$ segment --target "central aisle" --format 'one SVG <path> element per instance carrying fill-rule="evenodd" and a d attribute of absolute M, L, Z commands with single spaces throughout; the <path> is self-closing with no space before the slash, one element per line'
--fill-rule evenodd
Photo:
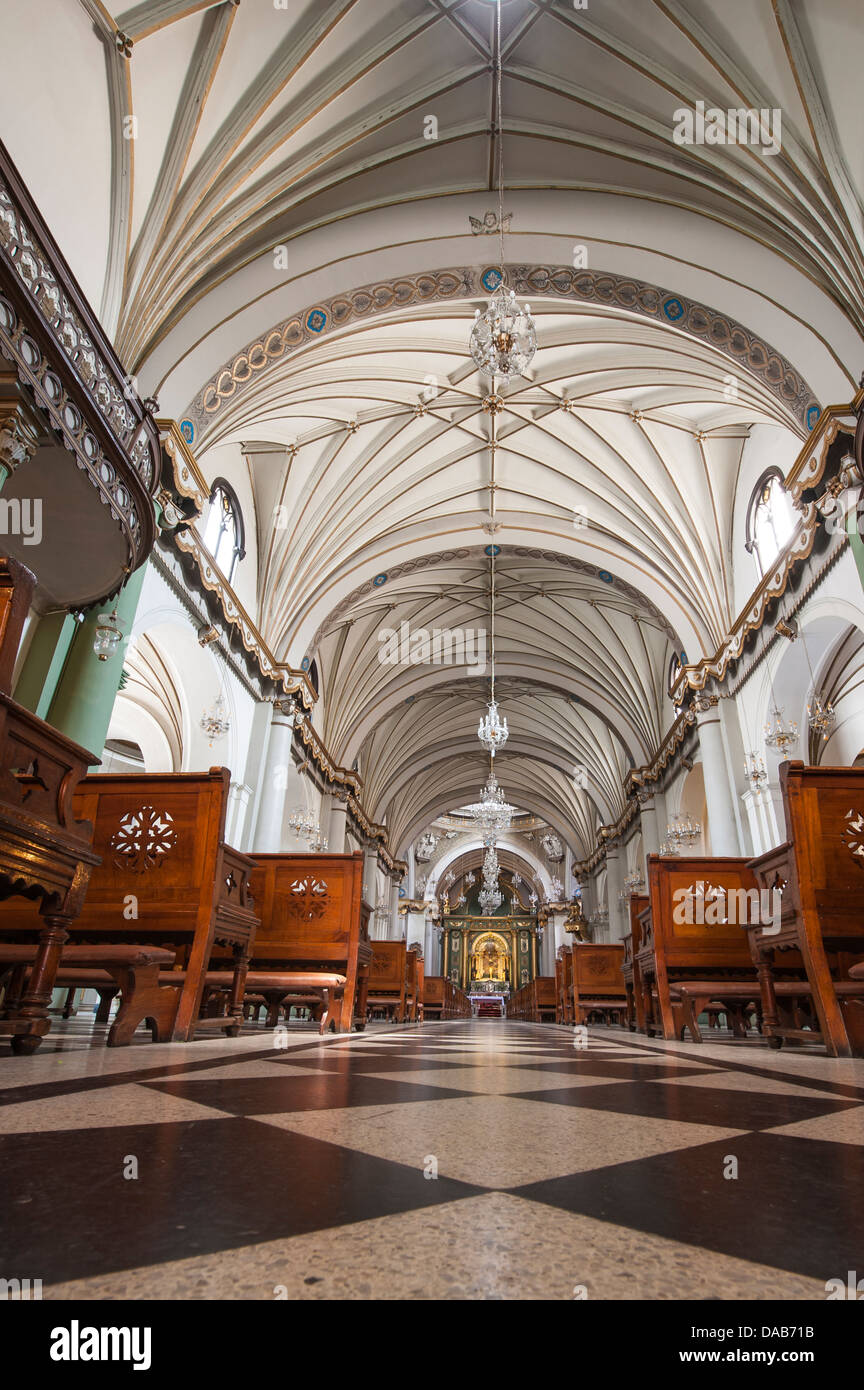
<path fill-rule="evenodd" d="M 544 1299 L 701 1298 L 825 1299 L 825 1282 L 858 1267 L 864 1232 L 864 1209 L 847 1197 L 860 1186 L 859 1146 L 864 1138 L 864 1064 L 746 1047 L 670 1044 L 594 1029 L 582 1049 L 564 1027 L 474 1021 L 380 1028 L 342 1039 L 291 1033 L 286 1051 L 265 1044 L 266 1034 L 176 1047 L 135 1046 L 121 1055 L 53 1034 L 39 1057 L 4 1061 L 0 1155 L 7 1196 L 4 1243 L 45 1279 L 45 1297 L 113 1298 Z M 133 1155 L 138 1178 L 123 1178 Z"/>

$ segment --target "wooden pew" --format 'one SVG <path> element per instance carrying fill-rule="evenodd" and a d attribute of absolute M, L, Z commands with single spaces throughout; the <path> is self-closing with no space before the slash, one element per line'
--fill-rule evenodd
<path fill-rule="evenodd" d="M 572 957 L 573 947 L 565 944 L 559 947 L 556 957 L 556 1023 L 570 1026 L 573 1022 L 573 978 Z"/>
<path fill-rule="evenodd" d="M 446 995 L 446 985 L 452 989 L 452 984 L 447 977 L 440 976 L 436 977 L 426 975 L 424 979 L 423 988 L 423 1005 L 424 1017 L 442 1019 L 453 1016 L 447 1012 Z"/>
<path fill-rule="evenodd" d="M 556 1021 L 556 984 L 555 977 L 549 977 L 536 977 L 518 989 L 507 1001 L 506 1016 L 517 1021 L 533 1022 Z"/>
<path fill-rule="evenodd" d="M 807 766 L 795 760 L 780 765 L 780 783 L 786 822 L 786 843 L 750 862 L 755 879 L 764 890 L 782 889 L 779 932 L 755 927 L 747 931 L 760 982 L 764 1031 L 771 1046 L 780 1047 L 784 1039 L 822 1042 L 830 1056 L 864 1055 L 864 986 L 848 973 L 864 956 L 864 771 L 855 768 Z M 810 1031 L 783 1022 L 778 1013 L 777 981 L 792 951 L 800 955 L 812 995 L 815 1024 Z"/>
<path fill-rule="evenodd" d="M 7 910 L 15 898 L 16 940 L 36 947 L 36 955 L 24 991 L 11 1008 L 6 1000 L 0 1020 L 0 1036 L 10 1036 L 13 1053 L 32 1054 L 50 1028 L 48 1010 L 62 947 L 82 905 L 92 871 L 99 863 L 99 854 L 92 847 L 92 825 L 77 816 L 73 797 L 78 782 L 99 758 L 68 739 L 11 698 L 10 691 L 15 659 L 36 584 L 34 575 L 15 559 L 0 555 L 0 898 Z"/>
<path fill-rule="evenodd" d="M 645 1015 L 641 976 L 638 960 L 638 955 L 641 942 L 641 926 L 640 915 L 648 906 L 648 896 L 643 894 L 632 894 L 629 901 L 630 931 L 624 942 L 624 953 L 622 967 L 627 1005 L 626 1020 L 629 1031 L 645 1032 Z"/>
<path fill-rule="evenodd" d="M 626 1013 L 627 1004 L 622 967 L 624 951 L 624 944 L 575 943 L 572 949 L 573 997 L 573 1024 L 585 1024 L 591 1016 L 599 1013 L 607 1023 L 611 1018 L 620 1021 Z"/>
<path fill-rule="evenodd" d="M 369 906 L 362 899 L 363 854 L 359 851 L 352 854 L 255 854 L 251 888 L 261 920 L 254 947 L 253 971 L 281 972 L 336 973 L 345 977 L 344 992 L 336 1005 L 331 1024 L 337 1032 L 363 1031 L 366 1021 L 369 967 L 373 949 L 368 937 Z"/>
<path fill-rule="evenodd" d="M 743 1011 L 758 999 L 758 984 L 741 917 L 757 911 L 757 881 L 747 860 L 730 858 L 669 858 L 651 855 L 648 860 L 649 906 L 637 913 L 642 937 L 635 959 L 640 975 L 646 1031 L 670 1040 L 682 1037 L 685 1026 L 699 1042 L 698 1016 L 709 1003 L 725 1010 L 737 1035 L 744 1035 Z M 791 989 L 799 986 L 789 1007 L 797 1007 L 808 991 L 801 989 L 801 958 L 790 955 L 784 977 Z M 681 985 L 688 987 L 682 997 Z"/>
<path fill-rule="evenodd" d="M 436 1018 L 441 1019 L 464 1018 L 471 1016 L 471 1006 L 467 995 L 446 976 L 423 976 L 423 1018 Z"/>
<path fill-rule="evenodd" d="M 419 946 L 411 951 L 414 961 L 414 979 L 413 984 L 414 1006 L 414 1020 L 421 1022 L 424 1018 L 424 991 L 425 971 L 424 960 Z"/>
<path fill-rule="evenodd" d="M 152 1000 L 151 1029 L 156 1040 L 191 1041 L 197 1029 L 237 1035 L 242 1022 L 243 996 L 250 952 L 258 922 L 249 889 L 253 862 L 225 843 L 224 835 L 230 777 L 228 769 L 212 767 L 208 773 L 104 775 L 89 776 L 81 783 L 75 796 L 74 808 L 94 824 L 94 847 L 103 860 L 92 876 L 84 907 L 75 925 L 74 941 L 91 945 L 118 943 L 173 948 L 176 968 L 170 975 L 162 974 L 159 997 Z M 219 945 L 229 952 L 233 976 L 229 1010 L 225 1017 L 202 1019 L 200 1013 L 206 973 Z"/>
<path fill-rule="evenodd" d="M 415 947 L 408 948 L 405 941 L 376 940 L 371 943 L 372 951 L 368 977 L 368 1002 L 370 1009 L 385 1009 L 395 1022 L 417 1021 L 417 971 L 416 964 L 419 953 Z"/>

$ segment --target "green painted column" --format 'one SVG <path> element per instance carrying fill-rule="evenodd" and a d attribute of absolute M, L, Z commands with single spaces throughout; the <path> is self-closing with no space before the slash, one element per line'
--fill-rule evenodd
<path fill-rule="evenodd" d="M 14 697 L 18 703 L 33 712 L 40 718 L 45 719 L 63 670 L 78 624 L 69 612 L 59 611 L 34 620 L 36 625 L 14 689 Z"/>
<path fill-rule="evenodd" d="M 147 565 L 145 564 L 132 574 L 116 602 L 117 615 L 125 636 L 116 652 L 103 661 L 99 659 L 93 649 L 97 620 L 100 613 L 110 611 L 112 604 L 98 605 L 89 611 L 84 622 L 77 625 L 47 716 L 48 722 L 77 743 L 99 756 L 103 750 L 121 677 L 128 638 L 136 613 Z"/>

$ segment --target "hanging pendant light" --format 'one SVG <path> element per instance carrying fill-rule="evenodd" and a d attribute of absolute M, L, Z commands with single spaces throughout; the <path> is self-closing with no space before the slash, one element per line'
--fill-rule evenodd
<path fill-rule="evenodd" d="M 471 805 L 467 809 L 485 840 L 487 836 L 495 837 L 509 828 L 516 809 L 505 801 L 503 790 L 491 770 L 487 781 L 481 792 L 480 801 Z"/>
<path fill-rule="evenodd" d="M 807 706 L 807 713 L 808 723 L 811 729 L 822 735 L 823 740 L 828 740 L 836 722 L 836 713 L 830 700 L 824 703 L 818 694 L 814 694 Z"/>
<path fill-rule="evenodd" d="M 214 704 L 209 711 L 205 710 L 200 721 L 200 725 L 209 738 L 209 746 L 226 735 L 230 730 L 230 723 L 225 706 L 224 698 L 220 692 Z"/>
<path fill-rule="evenodd" d="M 103 662 L 108 660 L 119 648 L 123 638 L 123 631 L 115 605 L 110 614 L 100 614 L 97 618 L 93 650 L 99 660 Z"/>
<path fill-rule="evenodd" d="M 784 719 L 782 709 L 775 705 L 772 711 L 771 717 L 764 727 L 765 742 L 768 747 L 775 749 L 781 756 L 785 756 L 798 739 L 798 726 L 795 722 L 791 722 L 787 725 Z"/>
<path fill-rule="evenodd" d="M 469 346 L 472 357 L 479 370 L 494 378 L 500 383 L 507 383 L 513 376 L 522 376 L 533 358 L 536 350 L 536 329 L 529 305 L 520 305 L 512 289 L 508 290 L 502 283 L 493 292 L 484 311 L 476 310 Z"/>
<path fill-rule="evenodd" d="M 501 15 L 499 5 L 497 9 L 495 58 L 496 84 L 498 179 L 498 220 L 500 267 L 500 281 L 491 294 L 486 309 L 476 311 L 469 346 L 472 357 L 479 370 L 505 384 L 513 377 L 524 375 L 536 351 L 536 329 L 529 305 L 520 305 L 513 290 L 505 287 L 504 280 L 503 148 Z"/>
<path fill-rule="evenodd" d="M 509 736 L 509 730 L 506 718 L 499 715 L 497 703 L 495 699 L 495 558 L 498 548 L 494 544 L 488 547 L 490 555 L 490 683 L 490 699 L 485 716 L 481 717 L 478 727 L 477 735 L 480 742 L 493 759 L 496 752 L 505 745 Z M 490 484 L 490 510 L 494 505 L 494 489 Z"/>

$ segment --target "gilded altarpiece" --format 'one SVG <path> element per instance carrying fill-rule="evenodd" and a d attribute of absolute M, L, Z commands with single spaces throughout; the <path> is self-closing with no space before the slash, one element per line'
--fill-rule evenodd
<path fill-rule="evenodd" d="M 446 916 L 443 923 L 443 949 L 444 971 L 455 985 L 468 992 L 485 992 L 508 993 L 531 981 L 538 973 L 538 941 L 535 917 L 521 917 Z"/>

